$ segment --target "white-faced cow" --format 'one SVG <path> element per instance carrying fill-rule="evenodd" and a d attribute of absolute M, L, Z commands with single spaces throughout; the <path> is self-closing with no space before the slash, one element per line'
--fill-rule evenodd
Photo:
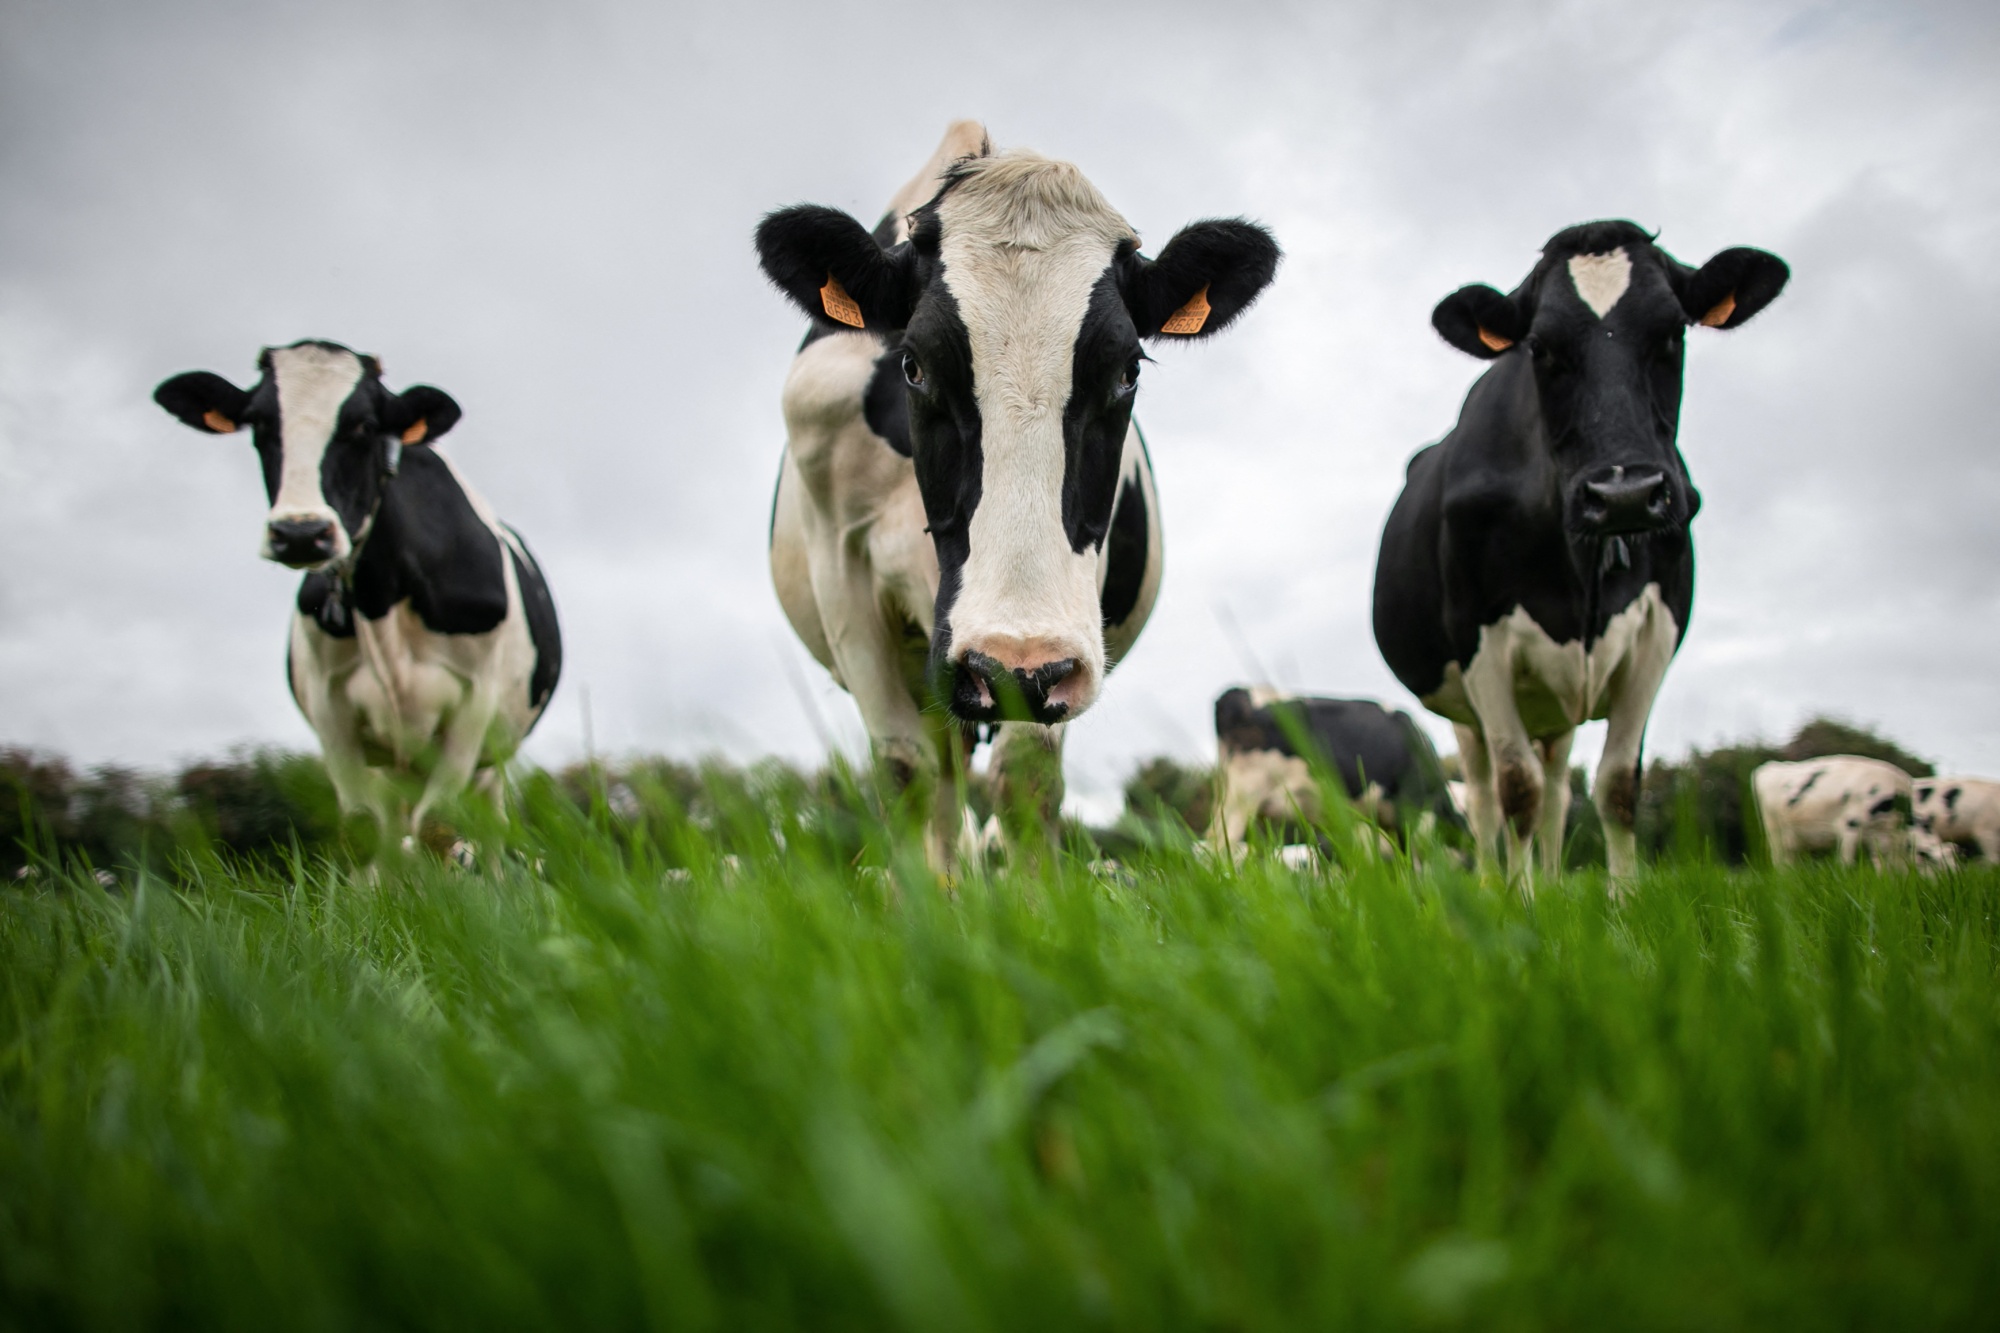
<path fill-rule="evenodd" d="M 873 233 L 847 214 L 819 206 L 789 207 L 765 217 L 755 236 L 764 273 L 813 320 L 782 391 L 787 435 L 769 536 L 773 574 L 782 608 L 808 649 L 856 699 L 878 761 L 929 806 L 932 862 L 947 866 L 959 825 L 955 777 L 962 725 L 997 725 L 993 770 L 998 801 L 1051 813 L 1059 799 L 1061 730 L 1095 701 L 1107 672 L 1135 641 L 1158 595 L 1162 545 L 1152 470 L 1132 415 L 1145 339 L 1198 339 L 1229 325 L 1272 279 L 1280 252 L 1264 229 L 1239 220 L 1191 223 L 1149 260 L 1133 230 L 1076 167 L 1021 150 L 995 154 L 981 125 L 957 122 L 925 168 L 896 197 Z"/>
<path fill-rule="evenodd" d="M 1399 830 L 1414 818 L 1459 823 L 1435 749 L 1407 713 L 1388 710 L 1372 700 L 1289 696 L 1272 690 L 1233 687 L 1215 701 L 1215 723 L 1223 792 L 1208 833 L 1211 842 L 1240 848 L 1251 823 L 1260 820 L 1281 824 L 1316 821 L 1323 812 L 1312 760 L 1336 773 L 1347 795 L 1364 814 L 1385 828 Z"/>
<path fill-rule="evenodd" d="M 1912 796 L 1912 816 L 1915 826 L 1942 843 L 1975 850 L 1987 862 L 2000 862 L 2000 782 L 1976 777 L 1935 777 L 1916 780 Z"/>
<path fill-rule="evenodd" d="M 1807 851 L 1834 851 L 1842 864 L 1853 864 L 1864 846 L 1878 864 L 1900 861 L 1910 845 L 1906 822 L 1911 806 L 1913 779 L 1904 770 L 1886 761 L 1859 756 L 1837 755 L 1799 761 L 1768 761 L 1752 774 L 1752 785 L 1772 862 L 1783 866 Z"/>
<path fill-rule="evenodd" d="M 1432 323 L 1451 345 L 1495 364 L 1472 386 L 1455 430 L 1415 456 L 1383 535 L 1374 591 L 1374 629 L 1387 664 L 1429 709 L 1454 721 L 1468 780 L 1472 828 L 1485 860 L 1504 820 L 1509 877 L 1530 891 L 1530 848 L 1539 831 L 1544 872 L 1557 872 L 1569 795 L 1568 757 L 1575 727 L 1589 719 L 1608 719 L 1608 735 L 1594 788 L 1615 888 L 1636 874 L 1635 805 L 1644 728 L 1666 668 L 1688 626 L 1693 592 L 1692 521 L 1700 502 L 1677 446 L 1685 327 L 1735 328 L 1754 316 L 1783 289 L 1789 271 L 1777 257 L 1755 249 L 1726 249 L 1697 270 L 1678 262 L 1632 222 L 1610 221 L 1574 226 L 1552 237 L 1529 276 L 1509 295 L 1479 284 L 1459 290 L 1436 307 Z"/>
<path fill-rule="evenodd" d="M 414 834 L 429 811 L 476 779 L 498 807 L 505 798 L 501 767 L 542 714 L 558 678 L 561 648 L 554 607 L 543 575 L 524 544 L 430 445 L 458 420 L 461 409 L 446 393 L 422 384 L 396 394 L 383 384 L 378 360 L 330 342 L 307 340 L 261 352 L 259 380 L 248 392 L 213 372 L 190 372 L 165 380 L 153 395 L 161 407 L 196 430 L 227 435 L 249 426 L 271 503 L 261 538 L 262 557 L 307 572 L 298 592 L 287 658 L 292 695 L 318 737 L 343 811 L 371 813 L 389 835 L 399 800 L 390 771 L 422 773 L 425 782 L 405 825 Z"/>

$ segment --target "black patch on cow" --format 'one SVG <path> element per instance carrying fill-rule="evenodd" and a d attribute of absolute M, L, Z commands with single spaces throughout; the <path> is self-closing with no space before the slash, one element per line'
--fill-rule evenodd
<path fill-rule="evenodd" d="M 1682 383 L 1683 294 L 1695 272 L 1655 246 L 1650 235 L 1629 222 L 1599 222 L 1570 228 L 1553 236 L 1527 280 L 1505 297 L 1490 287 L 1463 288 L 1441 302 L 1433 321 L 1449 342 L 1494 362 L 1471 388 L 1454 431 L 1412 459 L 1406 486 L 1385 524 L 1375 580 L 1373 617 L 1378 646 L 1399 680 L 1421 697 L 1439 690 L 1450 664 L 1469 665 L 1484 629 L 1520 607 L 1557 642 L 1594 643 L 1615 615 L 1654 583 L 1683 637 L 1691 619 L 1695 560 L 1688 526 L 1699 501 L 1676 442 Z M 1580 300 L 1566 266 L 1570 256 L 1622 247 L 1633 264 L 1626 294 L 1601 318 Z M 1733 272 L 1761 274 L 1756 294 L 1768 302 L 1775 257 L 1765 266 L 1732 259 Z M 1477 340 L 1479 328 L 1516 341 L 1498 353 Z"/>
<path fill-rule="evenodd" d="M 299 614 L 314 622 L 321 631 L 334 638 L 352 638 L 355 633 L 349 601 L 351 596 L 339 575 L 329 571 L 314 571 L 306 575 L 299 588 L 296 603 Z"/>
<path fill-rule="evenodd" d="M 899 335 L 890 337 L 883 352 L 878 356 L 863 399 L 864 417 L 869 428 L 896 452 L 905 457 L 911 457 L 914 451 L 910 434 L 907 385 L 901 358 L 902 339 Z"/>
<path fill-rule="evenodd" d="M 1325 766 L 1337 774 L 1349 797 L 1358 799 L 1371 781 L 1380 787 L 1385 797 L 1397 805 L 1432 811 L 1447 823 L 1463 823 L 1450 801 L 1442 768 L 1430 739 L 1405 712 L 1388 710 L 1372 700 L 1307 697 L 1279 700 L 1258 708 L 1248 690 L 1237 686 L 1224 692 L 1215 703 L 1215 724 L 1219 744 L 1225 752 L 1273 751 Z"/>
<path fill-rule="evenodd" d="M 546 580 L 532 554 L 518 532 L 508 525 L 505 530 L 512 539 L 509 552 L 522 598 L 527 627 L 536 653 L 535 665 L 529 681 L 529 705 L 540 710 L 550 698 L 560 676 L 562 657 L 560 630 L 552 597 Z"/>
<path fill-rule="evenodd" d="M 921 438 L 922 448 L 912 450 L 915 472 L 938 559 L 940 576 L 931 650 L 931 672 L 936 683 L 950 656 L 950 610 L 962 585 L 963 568 L 969 556 L 969 526 L 983 493 L 983 425 L 975 394 L 970 338 L 948 286 L 941 280 L 931 284 L 896 353 L 882 358 L 904 375 L 908 433 L 913 442 Z M 909 387 L 909 371 L 914 371 L 921 383 Z"/>
<path fill-rule="evenodd" d="M 1956 803 L 1960 796 L 1962 789 L 1956 785 L 1947 789 L 1944 796 L 1944 803 L 1947 811 L 1955 813 Z"/>
<path fill-rule="evenodd" d="M 1070 397 L 1062 414 L 1065 458 L 1061 498 L 1063 526 L 1074 553 L 1101 547 L 1112 521 L 1124 442 L 1130 422 L 1143 353 L 1136 328 L 1119 289 L 1114 265 L 1107 268 L 1094 286 L 1073 347 Z"/>
<path fill-rule="evenodd" d="M 1827 770 L 1821 769 L 1812 772 L 1804 783 L 1787 802 L 1788 807 L 1796 806 L 1820 779 Z"/>
<path fill-rule="evenodd" d="M 1149 553 L 1149 514 L 1140 477 L 1135 475 L 1124 482 L 1111 523 L 1105 555 L 1107 564 L 1106 577 L 1100 596 L 1103 623 L 1107 628 L 1123 624 L 1136 607 L 1144 583 Z"/>
<path fill-rule="evenodd" d="M 385 492 L 372 533 L 355 562 L 352 580 L 353 610 L 373 621 L 382 617 L 406 598 L 426 628 L 444 634 L 481 634 L 496 628 L 506 616 L 507 604 L 500 540 L 480 518 L 443 459 L 423 448 L 407 452 L 400 472 Z"/>

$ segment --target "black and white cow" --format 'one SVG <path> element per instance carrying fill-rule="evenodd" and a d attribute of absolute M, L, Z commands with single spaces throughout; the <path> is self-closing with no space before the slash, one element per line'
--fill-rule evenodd
<path fill-rule="evenodd" d="M 2000 862 L 2000 782 L 1984 778 L 1961 776 L 1917 779 L 1912 790 L 1912 816 L 1915 827 L 1944 844 L 1974 851 L 1987 862 Z"/>
<path fill-rule="evenodd" d="M 287 656 L 292 696 L 316 732 L 343 810 L 372 814 L 389 834 L 399 800 L 390 772 L 416 772 L 425 780 L 405 827 L 414 834 L 430 809 L 477 781 L 498 807 L 505 800 L 502 767 L 544 711 L 560 672 L 561 646 L 554 606 L 542 573 L 522 541 L 430 446 L 457 422 L 461 409 L 446 393 L 422 384 L 396 394 L 383 384 L 378 360 L 331 342 L 306 340 L 260 353 L 260 379 L 248 392 L 213 372 L 188 372 L 162 382 L 153 397 L 167 412 L 200 431 L 228 435 L 249 426 L 271 502 L 260 545 L 264 558 L 307 572 L 298 592 Z"/>
<path fill-rule="evenodd" d="M 1792 863 L 1802 852 L 1833 851 L 1842 864 L 1853 864 L 1864 847 L 1878 865 L 1902 862 L 1911 844 L 1908 822 L 1914 782 L 1909 774 L 1890 762 L 1862 756 L 1834 755 L 1799 761 L 1771 761 L 1759 766 L 1752 774 L 1752 786 L 1771 861 L 1778 866 Z"/>
<path fill-rule="evenodd" d="M 1146 338 L 1194 339 L 1227 327 L 1273 278 L 1280 251 L 1265 229 L 1240 220 L 1194 222 L 1150 260 L 1139 252 L 1139 237 L 1076 167 L 1021 150 L 995 154 L 981 125 L 954 123 L 930 161 L 896 197 L 873 232 L 843 212 L 816 206 L 787 207 L 764 218 L 755 237 L 764 273 L 813 320 L 782 391 L 788 437 L 771 517 L 771 562 L 780 602 L 806 647 L 856 699 L 877 757 L 900 782 L 930 791 L 932 860 L 947 865 L 959 823 L 954 773 L 961 724 L 999 724 L 993 763 L 997 797 L 1032 785 L 1030 804 L 1048 814 L 1059 800 L 1061 729 L 1095 701 L 1106 673 L 1133 644 L 1158 595 L 1162 545 L 1152 470 L 1132 414 Z"/>
<path fill-rule="evenodd" d="M 1336 772 L 1348 796 L 1364 814 L 1385 828 L 1400 829 L 1409 815 L 1458 824 L 1439 759 L 1429 739 L 1406 712 L 1389 710 L 1373 700 L 1289 696 L 1270 690 L 1233 687 L 1215 700 L 1215 721 L 1222 792 L 1208 835 L 1212 843 L 1240 848 L 1253 821 L 1316 821 L 1320 815 L 1320 791 L 1310 763 L 1315 760 Z"/>
<path fill-rule="evenodd" d="M 1433 325 L 1451 345 L 1495 364 L 1473 385 L 1454 431 L 1416 455 L 1383 534 L 1374 590 L 1374 629 L 1387 664 L 1425 706 L 1455 723 L 1469 787 L 1470 821 L 1484 860 L 1504 817 L 1509 877 L 1529 891 L 1531 843 L 1539 830 L 1544 872 L 1557 872 L 1569 793 L 1566 766 L 1575 727 L 1587 720 L 1608 718 L 1608 735 L 1594 787 L 1614 886 L 1636 875 L 1635 805 L 1644 728 L 1664 673 L 1690 621 L 1694 567 L 1689 525 L 1701 502 L 1677 446 L 1685 328 L 1737 328 L 1778 295 L 1789 275 L 1784 262 L 1758 249 L 1728 248 L 1697 269 L 1681 264 L 1630 221 L 1576 225 L 1553 236 L 1528 277 L 1509 295 L 1479 284 L 1456 291 L 1435 309 Z"/>

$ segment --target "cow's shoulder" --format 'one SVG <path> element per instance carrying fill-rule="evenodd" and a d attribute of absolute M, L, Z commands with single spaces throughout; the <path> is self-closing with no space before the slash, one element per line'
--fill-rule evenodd
<path fill-rule="evenodd" d="M 501 539 L 448 463 L 432 449 L 406 450 L 399 473 L 388 486 L 374 529 L 355 567 L 354 586 L 356 610 L 376 620 L 405 598 L 428 630 L 444 634 L 480 634 L 496 628 L 507 616 L 508 601 Z"/>

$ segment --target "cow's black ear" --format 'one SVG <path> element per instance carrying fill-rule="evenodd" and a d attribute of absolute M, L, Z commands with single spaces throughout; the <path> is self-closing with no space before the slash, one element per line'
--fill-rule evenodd
<path fill-rule="evenodd" d="M 1719 252 L 1698 270 L 1679 270 L 1678 295 L 1689 322 L 1727 330 L 1742 325 L 1760 311 L 1782 291 L 1789 278 L 1789 267 L 1775 255 L 1754 248 L 1736 247 Z"/>
<path fill-rule="evenodd" d="M 805 312 L 819 321 L 883 332 L 905 328 L 920 294 L 915 257 L 906 243 L 885 251 L 859 222 L 840 210 L 814 205 L 800 205 L 770 213 L 758 225 L 755 241 L 760 263 L 767 277 Z"/>
<path fill-rule="evenodd" d="M 395 405 L 388 424 L 400 434 L 403 445 L 429 444 L 448 432 L 460 418 L 461 409 L 452 397 L 441 390 L 429 385 L 415 385 L 390 398 Z"/>
<path fill-rule="evenodd" d="M 180 374 L 163 381 L 154 391 L 154 402 L 188 426 L 210 433 L 232 433 L 240 429 L 247 411 L 250 394 L 213 372 L 198 371 Z"/>
<path fill-rule="evenodd" d="M 1433 311 L 1432 324 L 1442 338 L 1456 348 L 1481 359 L 1493 359 L 1506 351 L 1527 334 L 1527 315 L 1515 301 L 1487 285 L 1473 284 L 1462 288 L 1445 298 Z"/>
<path fill-rule="evenodd" d="M 1252 304 L 1273 279 L 1282 255 L 1274 238 L 1266 228 L 1242 219 L 1213 219 L 1191 223 L 1176 234 L 1154 260 L 1133 255 L 1123 285 L 1128 310 L 1141 337 L 1195 338 L 1220 331 Z"/>

